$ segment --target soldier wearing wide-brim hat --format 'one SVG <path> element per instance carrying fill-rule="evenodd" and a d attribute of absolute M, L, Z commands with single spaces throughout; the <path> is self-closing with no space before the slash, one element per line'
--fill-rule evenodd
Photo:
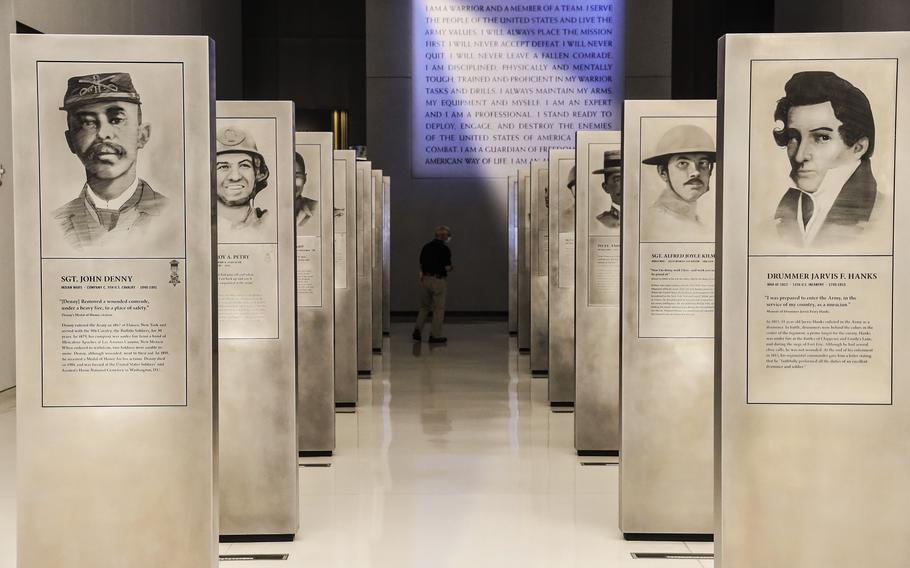
<path fill-rule="evenodd" d="M 255 198 L 268 184 L 270 173 L 264 157 L 259 151 L 255 140 L 251 133 L 244 129 L 234 125 L 218 128 L 216 135 L 216 177 L 217 213 L 220 239 L 223 234 L 229 240 L 233 231 L 243 231 L 262 228 L 268 211 L 255 206 Z"/>
<path fill-rule="evenodd" d="M 672 128 L 663 135 L 654 149 L 641 163 L 655 166 L 664 186 L 654 203 L 650 205 L 649 214 L 644 221 L 643 234 L 664 232 L 667 239 L 678 239 L 691 237 L 694 232 L 703 231 L 706 238 L 712 227 L 703 227 L 703 221 L 698 212 L 697 202 L 709 189 L 710 179 L 716 159 L 716 150 L 713 137 L 702 128 L 691 124 L 682 124 Z"/>
<path fill-rule="evenodd" d="M 86 173 L 86 183 L 77 197 L 53 212 L 62 230 L 64 240 L 78 250 L 133 245 L 140 239 L 146 239 L 153 228 L 162 231 L 166 229 L 159 220 L 169 201 L 136 175 L 138 152 L 150 140 L 151 126 L 142 122 L 141 99 L 128 72 L 111 72 L 69 77 L 61 109 L 67 113 L 66 141 L 70 149 L 82 162 Z"/>
<path fill-rule="evenodd" d="M 609 229 L 618 229 L 620 225 L 622 200 L 622 184 L 621 169 L 622 165 L 621 154 L 620 150 L 609 150 L 604 153 L 603 167 L 592 172 L 594 174 L 600 174 L 604 176 L 602 187 L 608 201 L 602 210 L 595 213 L 595 219 Z"/>
<path fill-rule="evenodd" d="M 567 187 L 570 191 L 574 200 L 576 196 L 576 189 L 577 181 L 576 183 L 577 174 L 576 167 L 574 164 L 570 169 L 567 183 Z"/>

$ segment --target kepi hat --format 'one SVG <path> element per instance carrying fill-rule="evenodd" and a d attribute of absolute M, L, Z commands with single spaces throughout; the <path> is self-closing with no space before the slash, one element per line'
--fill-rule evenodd
<path fill-rule="evenodd" d="M 136 91 L 129 73 L 121 72 L 114 72 L 110 73 L 99 73 L 68 78 L 66 93 L 64 97 L 63 105 L 60 110 L 69 111 L 77 107 L 87 104 L 102 101 L 120 101 L 141 104 L 140 96 Z"/>

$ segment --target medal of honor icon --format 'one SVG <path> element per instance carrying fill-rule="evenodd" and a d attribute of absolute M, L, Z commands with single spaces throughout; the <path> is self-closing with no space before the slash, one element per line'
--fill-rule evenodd
<path fill-rule="evenodd" d="M 169 283 L 176 287 L 180 283 L 179 272 L 178 274 L 179 262 L 176 260 L 170 260 L 170 269 L 171 273 L 170 276 Z"/>

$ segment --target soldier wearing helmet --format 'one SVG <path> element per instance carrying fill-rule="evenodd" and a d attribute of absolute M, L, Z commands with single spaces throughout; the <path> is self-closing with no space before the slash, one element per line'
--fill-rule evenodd
<path fill-rule="evenodd" d="M 646 240 L 664 235 L 660 240 L 685 240 L 691 238 L 709 238 L 713 233 L 713 225 L 699 214 L 697 202 L 708 190 L 716 159 L 716 151 L 713 138 L 703 129 L 694 125 L 686 124 L 673 127 L 662 136 L 656 148 L 642 163 L 655 166 L 663 184 L 660 194 L 649 208 L 642 226 L 642 234 Z"/>
<path fill-rule="evenodd" d="M 269 170 L 251 134 L 237 126 L 226 126 L 218 129 L 216 137 L 217 147 L 216 176 L 217 212 L 219 240 L 232 240 L 236 238 L 249 238 L 248 233 L 264 231 L 268 211 L 255 206 L 255 198 L 268 184 Z"/>

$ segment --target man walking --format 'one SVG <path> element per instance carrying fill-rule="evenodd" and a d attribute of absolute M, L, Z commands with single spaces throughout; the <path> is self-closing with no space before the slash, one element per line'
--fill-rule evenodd
<path fill-rule="evenodd" d="M 423 246 L 420 256 L 420 283 L 421 287 L 420 310 L 412 337 L 416 341 L 420 341 L 422 337 L 422 331 L 430 310 L 433 312 L 431 334 L 428 341 L 432 344 L 444 344 L 447 340 L 442 334 L 442 327 L 444 318 L 447 287 L 447 274 L 453 270 L 451 259 L 451 252 L 446 244 L 451 238 L 451 230 L 445 225 L 436 228 L 434 239 Z"/>

